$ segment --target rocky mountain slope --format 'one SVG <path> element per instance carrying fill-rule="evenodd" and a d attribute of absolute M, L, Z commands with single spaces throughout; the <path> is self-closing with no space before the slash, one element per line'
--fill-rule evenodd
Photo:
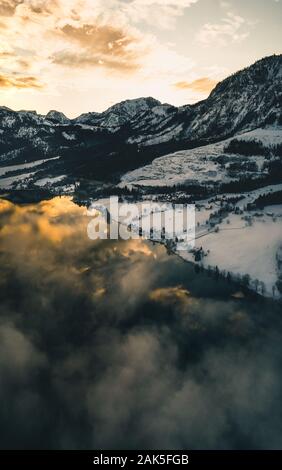
<path fill-rule="evenodd" d="M 144 120 L 136 119 L 132 124 L 132 135 L 129 139 L 130 142 L 136 142 L 142 145 L 156 145 L 162 142 L 169 142 L 173 139 L 184 143 L 195 142 L 199 140 L 210 141 L 214 139 L 221 140 L 239 131 L 252 129 L 263 125 L 282 121 L 282 55 L 268 57 L 257 62 L 253 65 L 229 77 L 217 85 L 207 99 L 192 106 L 184 106 L 177 109 L 170 107 L 162 107 L 163 114 L 160 118 L 160 108 L 153 108 Z"/>
<path fill-rule="evenodd" d="M 0 165 L 13 165 L 61 156 L 50 164 L 50 170 L 54 175 L 62 173 L 79 177 L 104 178 L 116 173 L 135 168 L 151 161 L 156 157 L 176 150 L 190 148 L 224 139 L 240 132 L 250 130 L 270 124 L 282 124 L 282 55 L 274 56 L 263 59 L 219 83 L 207 99 L 194 105 L 183 106 L 178 108 L 167 104 L 163 104 L 152 98 L 143 98 L 125 101 L 113 106 L 103 113 L 92 112 L 71 120 L 62 113 L 51 111 L 45 116 L 32 111 L 22 111 L 16 112 L 4 107 L 0 107 Z"/>

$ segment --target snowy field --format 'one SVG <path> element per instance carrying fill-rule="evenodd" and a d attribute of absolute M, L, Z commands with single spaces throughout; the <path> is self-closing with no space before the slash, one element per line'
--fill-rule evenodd
<path fill-rule="evenodd" d="M 247 274 L 251 277 L 251 286 L 255 287 L 255 281 L 263 282 L 265 287 L 265 294 L 268 296 L 273 296 L 273 290 L 277 280 L 277 265 L 275 256 L 282 242 L 281 236 L 282 230 L 282 210 L 279 218 L 275 223 L 271 217 L 265 217 L 261 219 L 256 219 L 251 226 L 246 225 L 237 214 L 229 217 L 230 225 L 219 224 L 219 232 L 209 232 L 203 237 L 196 240 L 196 246 L 200 247 L 203 246 L 205 252 L 209 253 L 203 257 L 202 262 L 204 267 L 212 266 L 213 267 L 218 266 L 220 271 L 224 270 L 233 274 L 243 276 Z M 190 253 L 180 251 L 179 255 L 185 259 L 192 260 Z"/>
<path fill-rule="evenodd" d="M 23 171 L 23 175 L 24 174 L 26 169 L 33 168 L 41 165 L 47 162 L 53 161 L 61 157 L 53 157 L 55 158 L 38 160 L 32 162 L 15 165 L 6 166 L 0 167 L 0 177 L 4 176 L 8 173 L 14 171 Z"/>
<path fill-rule="evenodd" d="M 32 181 L 32 177 L 34 176 L 36 172 L 34 170 L 33 172 L 25 173 L 18 175 L 10 177 L 7 177 L 0 179 L 0 189 L 10 189 L 18 184 L 27 183 Z"/>
<path fill-rule="evenodd" d="M 234 137 L 221 142 L 200 147 L 194 149 L 179 151 L 157 158 L 150 164 L 129 172 L 122 176 L 120 183 L 121 187 L 128 185 L 149 186 L 171 186 L 179 184 L 192 183 L 206 184 L 221 181 L 227 182 L 231 179 L 228 175 L 228 163 L 225 167 L 215 160 L 221 155 L 227 155 L 227 159 L 232 160 L 234 155 L 224 153 L 224 149 L 233 138 L 240 140 L 256 140 L 262 142 L 266 147 L 282 143 L 282 128 L 272 127 L 262 129 L 257 129 Z M 256 162 L 261 171 L 264 160 L 264 157 L 254 155 L 246 158 L 247 160 Z"/>
<path fill-rule="evenodd" d="M 188 182 L 203 183 L 210 181 L 220 181 L 226 176 L 224 171 L 212 159 L 223 152 L 224 142 L 219 143 L 188 150 L 179 151 L 156 159 L 150 164 L 138 169 L 129 172 L 122 176 L 120 186 L 131 184 L 143 186 L 171 186 Z"/>
<path fill-rule="evenodd" d="M 247 141 L 250 140 L 256 140 L 262 143 L 266 146 L 277 145 L 282 143 L 282 129 L 281 127 L 277 127 L 269 126 L 270 127 L 256 129 L 252 131 L 250 131 L 246 133 L 240 134 L 236 136 L 236 139 L 241 140 Z"/>
<path fill-rule="evenodd" d="M 201 212 L 196 212 L 196 220 L 202 224 L 196 228 L 196 241 L 195 246 L 199 249 L 202 247 L 205 254 L 200 262 L 205 268 L 218 266 L 219 270 L 229 272 L 234 276 L 238 275 L 242 277 L 247 274 L 250 276 L 250 287 L 254 289 L 258 281 L 264 285 L 264 295 L 272 297 L 280 297 L 275 286 L 279 274 L 277 264 L 276 255 L 279 249 L 282 245 L 282 205 L 276 205 L 272 206 L 268 206 L 262 211 L 256 211 L 261 215 L 257 216 L 249 212 L 243 215 L 251 217 L 251 224 L 242 217 L 242 215 L 231 214 L 220 223 L 217 224 L 218 230 L 210 230 L 205 221 L 209 220 L 209 213 L 204 213 L 204 218 Z M 188 251 L 185 252 L 181 250 L 177 253 L 185 260 L 194 261 L 194 254 Z"/>
<path fill-rule="evenodd" d="M 229 272 L 234 280 L 241 279 L 247 274 L 250 278 L 249 287 L 265 296 L 277 298 L 281 297 L 276 286 L 278 276 L 282 274 L 278 269 L 277 254 L 282 247 L 282 204 L 267 206 L 263 209 L 257 209 L 253 211 L 246 210 L 246 205 L 255 201 L 260 195 L 272 193 L 282 190 L 282 184 L 264 187 L 241 195 L 242 199 L 236 203 L 230 204 L 229 200 L 233 195 L 227 194 L 219 195 L 211 200 L 205 200 L 197 201 L 195 208 L 195 230 L 190 233 L 196 240 L 188 239 L 186 233 L 181 236 L 181 230 L 177 234 L 178 239 L 173 245 L 167 244 L 181 257 L 187 261 L 195 262 L 195 253 L 202 248 L 203 255 L 199 264 L 206 268 L 210 267 L 214 269 L 217 265 L 220 272 Z M 134 216 L 126 222 L 131 224 L 134 231 L 138 234 L 138 228 L 148 223 L 148 212 L 139 218 Z M 95 202 L 94 207 L 102 213 L 104 208 L 110 210 L 109 199 L 104 199 Z M 217 212 L 224 204 L 228 209 L 223 217 L 217 217 Z M 167 204 L 167 215 L 170 217 L 171 207 Z M 146 231 L 145 238 L 150 238 L 150 230 Z M 163 243 L 166 244 L 170 234 L 168 233 Z M 166 211 L 164 203 L 162 211 Z M 90 210 L 89 215 L 94 214 Z"/>
<path fill-rule="evenodd" d="M 39 169 L 41 169 L 41 165 L 57 160 L 60 158 L 59 156 L 48 159 L 43 159 L 16 165 L 0 166 L 0 189 L 10 189 L 12 188 L 17 189 L 23 185 L 26 185 L 33 182 L 37 181 L 36 175 Z M 48 183 L 49 178 L 45 178 L 40 180 L 39 186 L 43 186 Z M 11 172 L 17 172 L 16 176 Z M 26 171 L 31 169 L 35 171 Z M 57 181 L 55 179 L 54 183 Z"/>

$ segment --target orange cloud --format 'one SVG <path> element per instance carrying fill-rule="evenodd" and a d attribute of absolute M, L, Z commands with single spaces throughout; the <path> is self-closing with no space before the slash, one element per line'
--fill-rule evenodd
<path fill-rule="evenodd" d="M 58 6 L 58 0 L 35 0 L 31 1 L 21 0 L 0 0 L 0 16 L 13 16 L 18 6 L 24 4 L 28 10 L 33 13 L 38 14 L 48 14 L 52 13 L 53 9 Z"/>
<path fill-rule="evenodd" d="M 58 8 L 59 4 L 58 0 L 38 0 L 34 2 L 28 3 L 28 7 L 32 13 L 39 14 L 50 14 L 52 13 L 54 9 Z"/>
<path fill-rule="evenodd" d="M 85 24 L 79 27 L 75 27 L 68 24 L 58 31 L 63 37 L 79 46 L 79 50 L 75 51 L 67 49 L 53 55 L 53 62 L 57 64 L 74 67 L 89 66 L 105 67 L 114 70 L 129 72 L 133 71 L 139 68 L 138 59 L 146 52 L 140 50 L 138 38 L 128 34 L 121 28 L 110 25 L 95 25 Z"/>
<path fill-rule="evenodd" d="M 0 0 L 0 16 L 13 16 L 18 5 L 22 4 L 24 0 Z"/>
<path fill-rule="evenodd" d="M 218 81 L 212 79 L 207 77 L 202 77 L 204 78 L 197 79 L 191 82 L 181 81 L 174 84 L 175 87 L 180 90 L 188 89 L 199 92 L 203 93 L 207 93 L 213 90 L 216 85 L 217 85 Z"/>
<path fill-rule="evenodd" d="M 177 286 L 175 287 L 158 288 L 150 292 L 149 296 L 150 300 L 157 302 L 166 303 L 174 303 L 176 302 L 185 303 L 189 301 L 189 291 L 188 291 L 181 286 Z"/>
<path fill-rule="evenodd" d="M 20 89 L 37 88 L 41 88 L 44 86 L 37 81 L 36 77 L 29 76 L 17 77 L 9 76 L 1 74 L 0 77 L 0 88 L 16 88 Z"/>
<path fill-rule="evenodd" d="M 15 57 L 14 56 L 15 54 L 13 52 L 3 51 L 1 52 L 0 53 L 0 59 L 5 58 Z"/>

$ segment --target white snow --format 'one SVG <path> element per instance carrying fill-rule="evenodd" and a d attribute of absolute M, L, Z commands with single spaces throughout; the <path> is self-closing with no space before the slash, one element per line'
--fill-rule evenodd
<path fill-rule="evenodd" d="M 199 182 L 217 181 L 222 180 L 225 175 L 225 171 L 217 164 L 209 159 L 218 155 L 223 152 L 224 142 L 219 143 L 188 150 L 178 151 L 156 159 L 150 164 L 127 173 L 121 177 L 121 183 L 131 183 L 136 185 L 155 186 L 170 186 L 187 182 Z"/>
<path fill-rule="evenodd" d="M 42 187 L 48 184 L 48 185 L 52 185 L 63 180 L 66 176 L 67 175 L 59 175 L 61 176 L 53 177 L 46 177 L 38 180 L 34 183 L 37 187 L 38 186 Z"/>
<path fill-rule="evenodd" d="M 16 183 L 25 182 L 25 180 L 29 180 L 36 172 L 34 171 L 35 172 L 26 173 L 19 175 L 18 175 L 11 177 L 4 178 L 0 180 L 0 188 L 2 189 L 6 189 L 11 188 L 15 185 L 13 184 Z"/>
<path fill-rule="evenodd" d="M 147 165 L 127 173 L 121 177 L 121 187 L 128 183 L 140 186 L 172 186 L 176 184 L 191 183 L 204 183 L 220 181 L 230 181 L 232 178 L 228 174 L 228 162 L 225 167 L 213 160 L 220 155 L 225 155 L 229 158 L 231 163 L 236 155 L 224 154 L 224 148 L 235 137 L 217 143 L 204 146 L 193 149 L 179 151 L 157 158 Z M 268 127 L 264 129 L 260 128 L 246 133 L 235 136 L 238 140 L 251 140 L 256 139 L 261 141 L 265 146 L 276 145 L 282 142 L 282 127 Z M 243 157 L 250 161 L 255 161 L 258 166 L 258 171 L 262 171 L 264 160 L 264 156 Z M 238 159 L 243 158 L 237 155 Z"/>
<path fill-rule="evenodd" d="M 197 247 L 203 247 L 205 252 L 209 250 L 209 254 L 203 258 L 202 262 L 204 267 L 211 266 L 213 267 L 218 266 L 221 271 L 226 270 L 233 274 L 242 275 L 249 274 L 251 278 L 252 282 L 257 279 L 265 284 L 267 295 L 272 296 L 272 289 L 277 280 L 277 269 L 275 255 L 282 242 L 282 219 L 278 219 L 275 223 L 271 218 L 267 217 L 262 218 L 255 221 L 252 226 L 246 226 L 240 215 L 233 214 L 227 218 L 230 220 L 230 225 L 220 224 L 218 233 L 212 232 L 207 232 L 205 236 L 195 241 Z M 193 257 L 191 253 L 180 251 L 179 255 L 185 259 L 192 261 Z"/>
<path fill-rule="evenodd" d="M 75 134 L 71 133 L 71 134 L 66 132 L 62 132 L 63 137 L 67 140 L 76 140 L 76 138 Z"/>
<path fill-rule="evenodd" d="M 276 258 L 276 253 L 282 244 L 282 204 L 268 206 L 263 209 L 252 212 L 245 211 L 241 214 L 230 213 L 222 222 L 217 224 L 219 232 L 212 231 L 207 222 L 211 214 L 218 209 L 215 202 L 209 204 L 206 200 L 196 203 L 204 207 L 196 211 L 196 248 L 202 247 L 207 256 L 202 257 L 202 263 L 204 267 L 218 267 L 220 271 L 224 270 L 236 275 L 249 275 L 251 279 L 250 287 L 255 288 L 255 280 L 263 282 L 266 290 L 264 295 L 273 296 L 273 289 L 275 289 L 275 296 L 279 295 L 275 286 L 278 276 Z M 260 195 L 282 191 L 282 184 L 264 187 L 250 192 L 241 194 L 243 198 L 234 205 L 241 210 L 249 203 L 255 201 Z M 193 261 L 195 256 L 190 252 L 181 250 L 177 253 L 186 260 Z M 231 197 L 238 196 L 238 193 L 218 196 L 227 201 Z M 252 218 L 251 225 L 245 220 L 246 216 Z"/>
<path fill-rule="evenodd" d="M 281 144 L 282 142 L 282 127 L 277 126 L 277 127 L 272 126 L 270 127 L 271 126 L 264 128 L 259 128 L 236 136 L 236 139 L 248 141 L 249 140 L 256 140 L 261 142 L 266 146 Z"/>
<path fill-rule="evenodd" d="M 0 177 L 4 175 L 9 172 L 19 170 L 23 170 L 35 167 L 40 165 L 46 162 L 52 161 L 61 158 L 59 157 L 54 157 L 54 158 L 38 160 L 31 162 L 21 164 L 17 165 L 13 165 L 2 167 L 0 167 Z M 0 184 L 1 186 L 1 182 Z"/>

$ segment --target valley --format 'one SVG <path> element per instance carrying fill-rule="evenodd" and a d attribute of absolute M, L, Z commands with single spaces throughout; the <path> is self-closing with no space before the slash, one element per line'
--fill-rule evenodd
<path fill-rule="evenodd" d="M 264 296 L 280 299 L 282 290 L 281 254 L 282 240 L 282 127 L 281 113 L 282 93 L 282 56 L 275 55 L 261 60 L 219 83 L 205 101 L 177 108 L 160 102 L 150 97 L 124 101 L 101 113 L 90 112 L 71 120 L 58 111 L 51 111 L 45 116 L 29 111 L 16 112 L 4 107 L 0 108 L 0 195 L 13 201 L 31 202 L 69 194 L 77 204 L 86 206 L 116 194 L 122 202 L 133 203 L 148 201 L 172 204 L 196 204 L 196 233 L 195 248 L 178 250 L 181 240 L 170 240 L 169 249 L 203 269 L 234 280 Z"/>

